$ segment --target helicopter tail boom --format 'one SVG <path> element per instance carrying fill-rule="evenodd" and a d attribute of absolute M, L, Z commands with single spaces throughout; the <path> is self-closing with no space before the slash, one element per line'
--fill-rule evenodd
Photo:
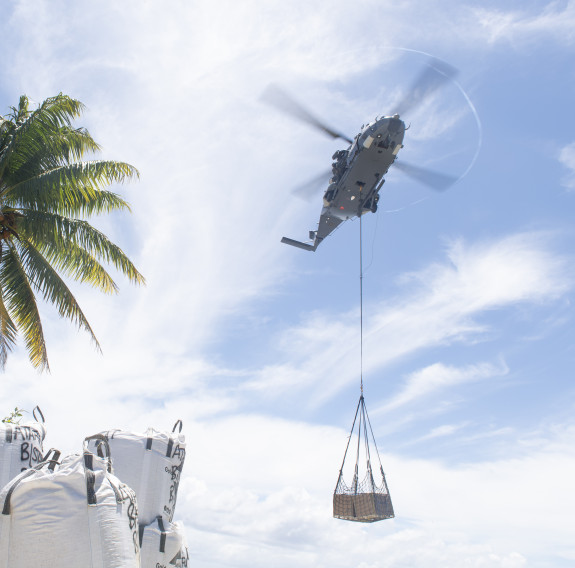
<path fill-rule="evenodd" d="M 284 236 L 281 240 L 282 243 L 290 245 L 305 250 L 314 252 L 319 244 L 321 240 L 316 239 L 313 244 L 308 244 L 285 237 Z"/>

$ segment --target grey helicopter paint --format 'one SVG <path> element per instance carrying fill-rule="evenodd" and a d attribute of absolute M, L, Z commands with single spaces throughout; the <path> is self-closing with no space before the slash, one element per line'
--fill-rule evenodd
<path fill-rule="evenodd" d="M 391 116 L 385 116 L 365 125 L 353 140 L 326 125 L 277 86 L 270 86 L 263 95 L 262 99 L 294 117 L 313 126 L 333 138 L 341 138 L 349 143 L 348 150 L 338 150 L 333 156 L 332 177 L 323 197 L 323 204 L 317 229 L 309 232 L 310 244 L 283 237 L 280 242 L 314 252 L 321 242 L 343 222 L 351 218 L 360 216 L 368 212 L 376 212 L 380 191 L 385 181 L 384 176 L 393 164 L 416 180 L 437 190 L 444 190 L 456 181 L 455 177 L 395 160 L 403 144 L 406 127 L 398 112 Z M 418 77 L 408 94 L 398 106 L 402 114 L 419 104 L 447 80 L 455 76 L 456 70 L 442 61 L 431 59 Z"/>
<path fill-rule="evenodd" d="M 356 137 L 349 149 L 336 152 L 333 157 L 333 176 L 323 198 L 323 205 L 317 231 L 310 231 L 310 238 L 314 244 L 309 244 L 283 237 L 282 242 L 306 250 L 315 251 L 320 242 L 332 232 L 343 221 L 370 211 L 376 213 L 380 189 L 385 181 L 384 176 L 395 159 L 402 145 L 405 129 L 404 123 L 396 116 L 378 119 L 373 123 L 366 125 Z"/>

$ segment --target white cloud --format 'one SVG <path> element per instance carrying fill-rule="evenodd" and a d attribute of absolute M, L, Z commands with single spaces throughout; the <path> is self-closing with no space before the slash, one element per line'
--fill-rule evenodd
<path fill-rule="evenodd" d="M 375 568 L 441 566 L 457 568 L 463 565 L 497 567 L 544 566 L 540 558 L 567 560 L 574 552 L 569 512 L 575 505 L 570 487 L 575 468 L 572 425 L 566 424 L 540 430 L 537 444 L 510 443 L 504 459 L 455 465 L 389 454 L 381 455 L 397 517 L 368 527 L 331 519 L 331 497 L 347 435 L 345 431 L 254 416 L 233 416 L 195 433 L 197 454 L 189 455 L 194 467 L 181 485 L 178 511 L 186 523 L 197 562 L 210 566 L 270 564 L 280 567 L 293 565 L 317 567 L 358 565 Z"/>

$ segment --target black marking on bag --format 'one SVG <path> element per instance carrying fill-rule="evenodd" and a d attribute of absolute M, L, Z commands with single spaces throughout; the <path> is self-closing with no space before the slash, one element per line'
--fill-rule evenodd
<path fill-rule="evenodd" d="M 5 440 L 7 443 L 11 443 L 12 441 L 12 426 L 8 424 L 6 426 L 5 436 Z"/>
<path fill-rule="evenodd" d="M 173 446 L 174 442 L 172 438 L 170 438 L 168 444 L 167 448 L 166 457 L 171 457 Z"/>
<path fill-rule="evenodd" d="M 150 437 L 148 437 L 146 443 L 146 450 L 151 450 L 152 448 L 153 439 Z"/>

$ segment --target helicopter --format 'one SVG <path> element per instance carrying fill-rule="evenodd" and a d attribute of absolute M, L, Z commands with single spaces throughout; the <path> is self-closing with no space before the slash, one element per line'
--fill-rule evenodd
<path fill-rule="evenodd" d="M 405 132 L 408 128 L 400 117 L 421 103 L 442 85 L 456 76 L 457 71 L 445 62 L 432 58 L 425 65 L 405 97 L 397 106 L 397 111 L 392 115 L 376 117 L 374 121 L 363 125 L 359 133 L 352 139 L 333 129 L 316 117 L 277 85 L 270 85 L 262 95 L 262 100 L 297 119 L 306 123 L 335 139 L 341 139 L 348 143 L 347 149 L 337 150 L 332 157 L 332 176 L 323 196 L 323 203 L 317 229 L 309 231 L 309 244 L 285 237 L 280 242 L 308 251 L 315 251 L 321 242 L 346 220 L 377 211 L 380 190 L 385 182 L 384 176 L 392 165 L 418 181 L 441 192 L 457 181 L 456 177 L 395 160 L 403 145 Z M 328 178 L 326 173 L 321 178 Z"/>

